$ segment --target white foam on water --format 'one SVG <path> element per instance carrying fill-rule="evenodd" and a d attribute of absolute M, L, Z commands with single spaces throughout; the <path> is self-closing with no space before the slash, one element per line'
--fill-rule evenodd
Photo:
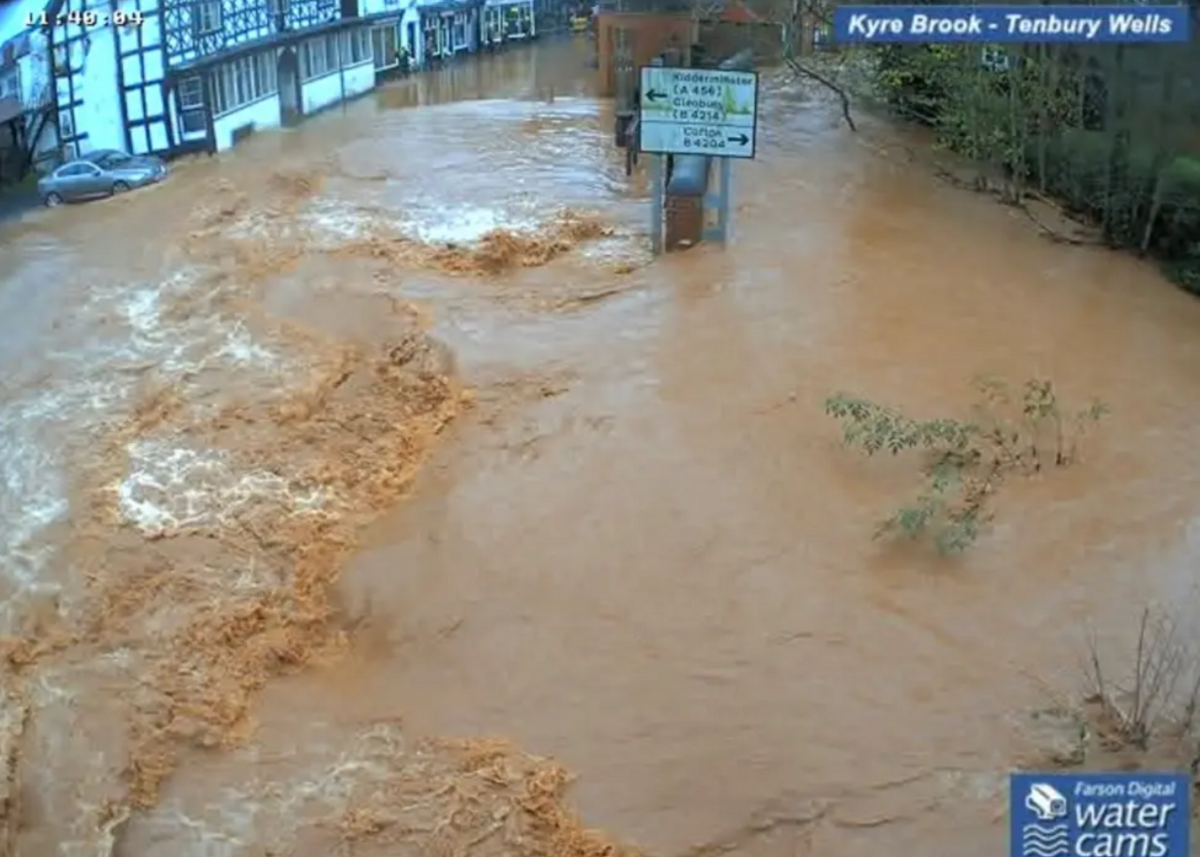
<path fill-rule="evenodd" d="M 45 379 L 10 398 L 0 408 L 0 514 L 4 530 L 0 545 L 0 591 L 11 591 L 14 598 L 41 591 L 59 591 L 62 581 L 49 581 L 44 573 L 55 546 L 38 542 L 44 530 L 69 514 L 64 448 L 69 443 L 84 444 L 89 434 L 105 427 L 131 400 L 144 370 L 152 367 L 165 382 L 181 382 L 205 369 L 222 368 L 245 372 L 276 371 L 283 358 L 254 338 L 245 326 L 202 313 L 176 322 L 164 319 L 165 300 L 206 287 L 196 271 L 182 269 L 159 282 L 94 288 L 85 304 L 71 308 L 78 318 L 95 317 L 94 336 L 69 349 L 44 353 Z M 203 471 L 192 461 L 186 503 L 172 505 L 186 520 L 220 502 L 199 499 L 206 486 L 194 478 Z M 163 511 L 145 497 L 150 488 L 144 485 L 128 499 L 131 516 L 149 527 Z M 16 610 L 14 600 L 0 599 L 0 634 L 12 633 Z M 178 453 L 168 452 L 162 467 L 178 469 L 185 464 Z M 113 311 L 124 324 L 105 326 L 102 319 L 113 317 Z M 249 476 L 242 491 L 257 482 Z M 156 471 L 143 462 L 142 470 Z"/>
<path fill-rule="evenodd" d="M 198 794 L 179 794 L 170 796 L 135 823 L 146 826 L 154 833 L 146 838 L 150 845 L 141 857 L 237 857 L 256 843 L 269 842 L 282 853 L 291 849 L 298 829 L 306 824 L 332 824 L 345 811 L 354 789 L 365 782 L 386 782 L 403 750 L 403 739 L 394 726 L 382 724 L 357 735 L 349 747 L 321 742 L 305 741 L 305 768 L 282 780 L 266 775 L 237 776 L 238 785 L 221 788 L 221 800 L 214 800 L 210 789 Z M 237 771 L 247 765 L 258 768 L 259 748 L 250 746 L 227 757 Z"/>
<path fill-rule="evenodd" d="M 362 238 L 369 234 L 371 219 L 354 207 L 331 199 L 323 199 L 314 203 L 298 218 L 322 237 L 333 241 Z"/>
<path fill-rule="evenodd" d="M 0 519 L 3 523 L 3 534 L 0 538 L 0 589 L 11 597 L 0 599 L 0 634 L 15 634 L 19 601 L 31 595 L 58 591 L 59 582 L 48 580 L 44 572 L 56 546 L 42 540 L 42 533 L 69 513 L 67 475 L 63 469 L 64 420 L 79 424 L 78 415 L 84 415 L 84 420 L 94 422 L 97 413 L 120 399 L 115 385 L 82 375 L 63 382 L 40 383 L 5 402 L 0 411 Z"/>
<path fill-rule="evenodd" d="M 222 450 L 187 448 L 162 439 L 137 439 L 127 446 L 130 464 L 129 473 L 113 486 L 122 515 L 148 536 L 156 536 L 176 530 L 227 526 L 252 506 L 272 504 L 290 513 L 318 510 L 326 506 L 330 498 L 316 488 L 297 488 L 278 475 L 265 471 L 238 471 L 230 453 Z"/>
<path fill-rule="evenodd" d="M 537 220 L 527 217 L 517 217 L 511 212 L 493 208 L 481 208 L 473 207 L 456 210 L 439 210 L 436 215 L 431 211 L 429 219 L 410 219 L 403 222 L 403 229 L 426 243 L 457 244 L 468 244 L 480 241 L 487 233 L 500 229 L 512 232 L 534 232 L 539 226 Z"/>

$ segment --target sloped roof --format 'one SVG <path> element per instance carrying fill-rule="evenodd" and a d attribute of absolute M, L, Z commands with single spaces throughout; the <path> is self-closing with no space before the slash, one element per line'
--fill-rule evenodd
<path fill-rule="evenodd" d="M 720 20 L 733 22 L 752 23 L 760 22 L 764 20 L 761 15 L 749 8 L 743 0 L 732 0 L 732 2 L 727 2 L 720 16 Z"/>

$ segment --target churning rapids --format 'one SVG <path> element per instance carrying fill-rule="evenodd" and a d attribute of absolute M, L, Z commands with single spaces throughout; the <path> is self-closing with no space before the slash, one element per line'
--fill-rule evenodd
<path fill-rule="evenodd" d="M 1080 650 L 1090 624 L 1106 650 L 1125 651 L 1145 602 L 1187 602 L 1197 555 L 1200 305 L 1128 256 L 1046 242 L 1008 208 L 937 181 L 905 147 L 907 131 L 864 117 L 855 136 L 821 95 L 779 78 L 766 85 L 759 160 L 737 166 L 733 243 L 649 259 L 646 188 L 610 146 L 611 108 L 591 97 L 585 44 L 564 42 L 475 61 L 392 85 L 292 131 L 262 134 L 221 157 L 180 164 L 164 186 L 105 202 L 34 214 L 0 231 L 3 494 L 3 854 L 168 857 L 355 854 L 712 855 L 1000 854 L 1008 770 L 1044 761 L 1045 741 L 1029 715 L 1081 693 Z M 930 417 L 963 413 L 977 375 L 1052 378 L 1069 398 L 1102 397 L 1112 410 L 1076 468 L 1004 486 L 994 524 L 967 554 L 951 561 L 872 540 L 875 521 L 912 488 L 912 461 L 866 459 L 845 449 L 821 399 L 844 389 Z"/>

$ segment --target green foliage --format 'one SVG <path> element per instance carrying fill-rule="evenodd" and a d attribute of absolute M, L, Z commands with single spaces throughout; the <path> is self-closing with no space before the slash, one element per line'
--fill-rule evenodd
<path fill-rule="evenodd" d="M 883 520 L 877 532 L 877 536 L 929 537 L 940 554 L 958 553 L 976 541 L 990 517 L 986 502 L 1006 475 L 1013 473 L 1033 474 L 1047 467 L 1065 467 L 1077 460 L 1079 440 L 1108 410 L 1098 401 L 1077 412 L 1064 411 L 1051 382 L 1034 378 L 1026 382 L 1016 396 L 999 380 L 983 378 L 976 385 L 980 397 L 971 420 L 940 419 L 916 420 L 888 407 L 840 392 L 824 401 L 824 412 L 841 423 L 845 445 L 859 448 L 869 456 L 885 451 L 893 455 L 912 450 L 923 454 L 922 485 L 914 499 Z"/>
<path fill-rule="evenodd" d="M 1097 222 L 1108 244 L 1150 253 L 1165 262 L 1164 269 L 1188 288 L 1200 291 L 1200 110 L 1195 109 L 1193 92 L 1200 81 L 1200 68 L 1186 49 L 1107 45 L 1067 46 L 900 45 L 875 48 L 875 89 L 898 113 L 934 128 L 936 144 L 975 160 L 981 167 L 980 184 L 995 188 L 998 177 L 1006 197 L 1018 203 L 1029 189 L 1060 199 L 1069 210 Z"/>

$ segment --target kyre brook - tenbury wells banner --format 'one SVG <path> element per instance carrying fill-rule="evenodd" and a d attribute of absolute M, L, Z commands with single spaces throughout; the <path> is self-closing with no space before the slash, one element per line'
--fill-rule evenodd
<path fill-rule="evenodd" d="M 851 6 L 838 7 L 834 13 L 834 41 L 842 43 L 944 43 L 967 42 L 998 43 L 1060 42 L 1073 43 L 1172 43 L 1189 42 L 1191 33 L 1191 19 L 1188 6 L 1026 6 Z"/>

